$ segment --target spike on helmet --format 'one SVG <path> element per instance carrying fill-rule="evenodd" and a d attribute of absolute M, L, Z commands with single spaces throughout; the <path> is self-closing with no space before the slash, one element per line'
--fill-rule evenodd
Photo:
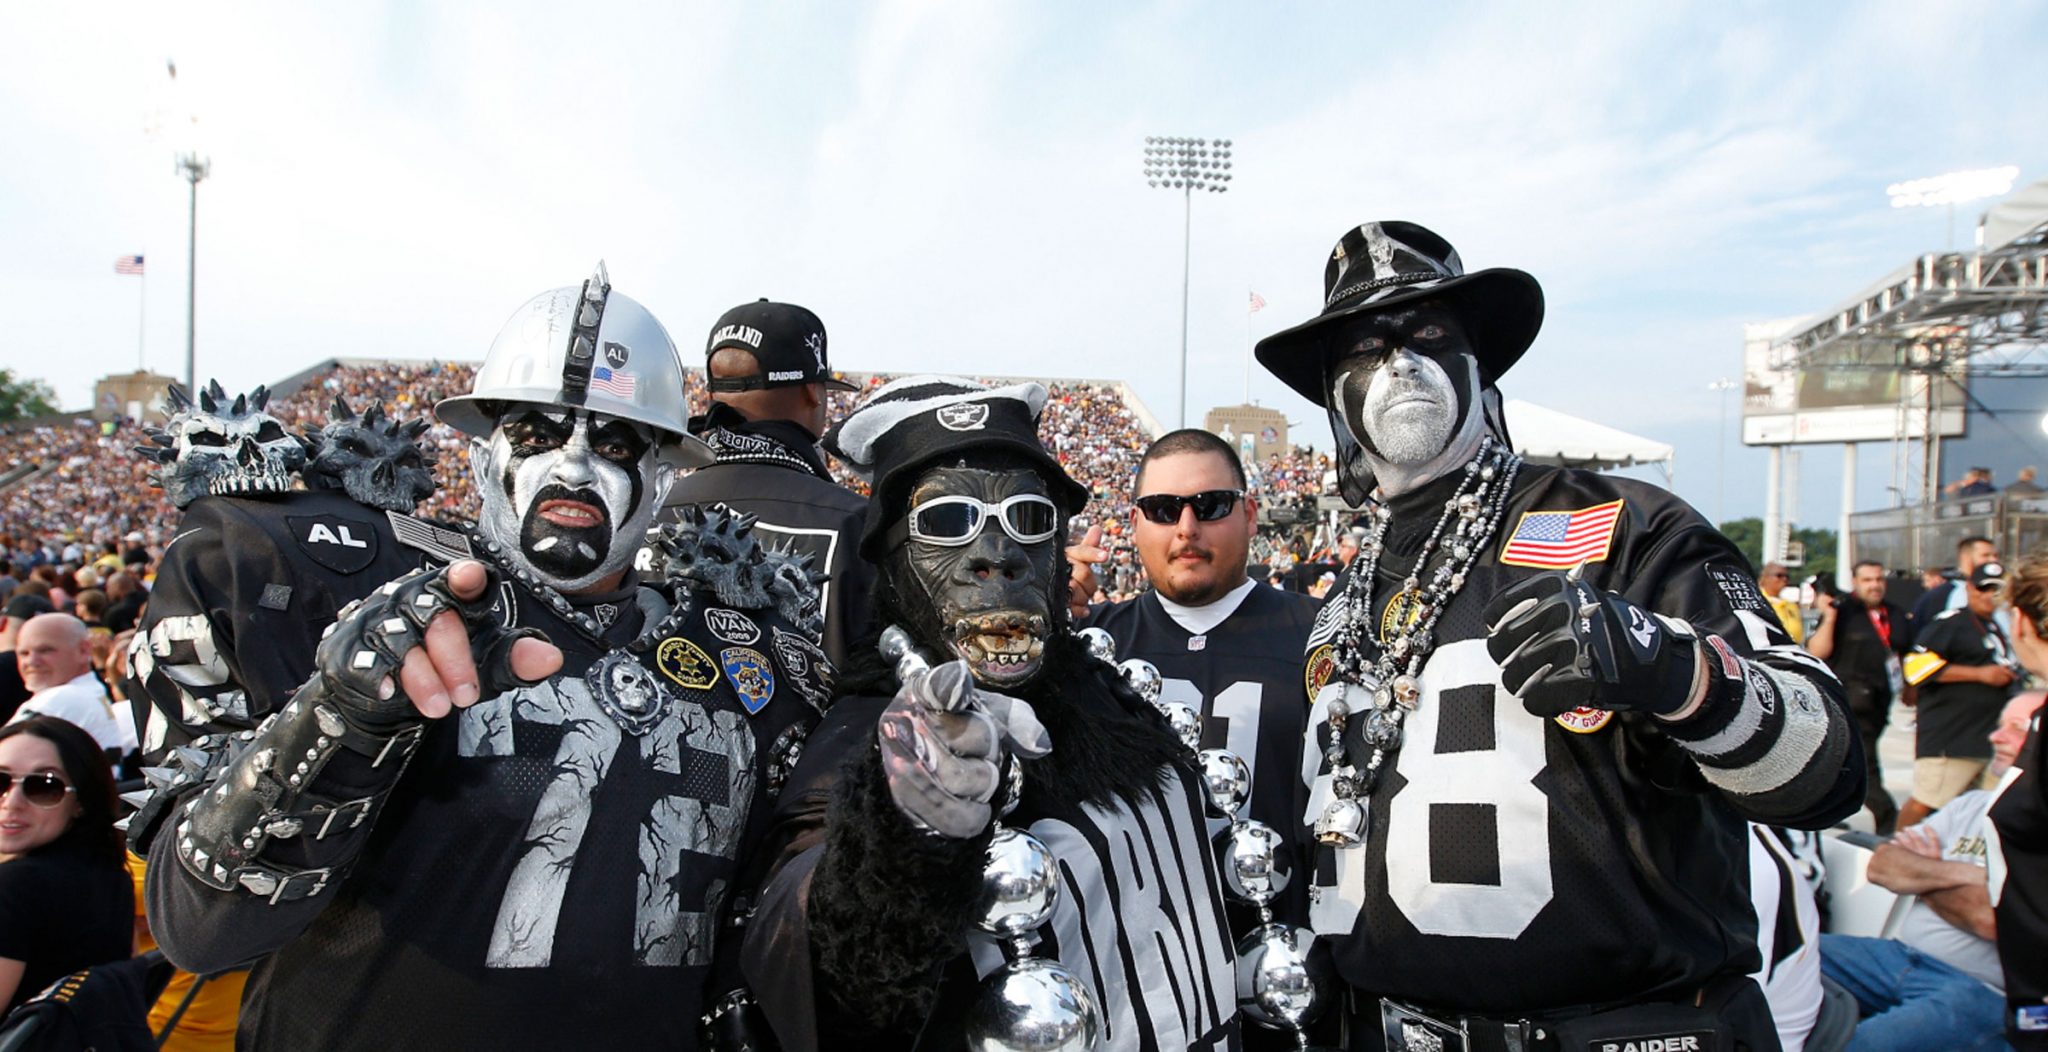
<path fill-rule="evenodd" d="M 613 291 L 602 261 L 582 286 L 555 289 L 529 299 L 500 330 L 478 371 L 472 393 L 443 400 L 436 407 L 436 416 L 449 425 L 478 438 L 491 434 L 507 403 L 578 407 L 642 423 L 665 433 L 663 461 L 676 466 L 699 466 L 712 460 L 708 447 L 687 432 L 688 413 L 680 359 L 663 325 L 637 301 Z"/>

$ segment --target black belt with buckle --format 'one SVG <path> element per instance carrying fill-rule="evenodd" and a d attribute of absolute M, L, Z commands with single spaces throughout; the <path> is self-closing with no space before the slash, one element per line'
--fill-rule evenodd
<path fill-rule="evenodd" d="M 1560 1048 L 1553 1027 L 1543 1020 L 1495 1018 L 1430 1009 L 1390 998 L 1371 997 L 1354 990 L 1346 999 L 1351 1023 L 1347 1048 L 1372 1047 L 1362 1039 L 1366 1033 L 1377 1032 L 1386 1052 L 1557 1052 Z"/>

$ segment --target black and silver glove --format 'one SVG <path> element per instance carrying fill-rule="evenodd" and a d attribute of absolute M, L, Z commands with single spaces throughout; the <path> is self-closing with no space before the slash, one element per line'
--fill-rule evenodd
<path fill-rule="evenodd" d="M 1547 718 L 1581 707 L 1671 715 L 1687 708 L 1699 694 L 1700 644 L 1688 625 L 1656 616 L 1615 593 L 1598 589 L 1566 572 L 1550 572 L 1529 579 L 1494 598 L 1485 609 L 1489 654 L 1501 668 L 1503 685 L 1534 715 Z"/>
<path fill-rule="evenodd" d="M 893 801 L 914 826 L 946 837 L 965 840 L 986 830 L 993 814 L 991 802 L 1000 786 L 1005 749 L 1023 758 L 1037 759 L 1051 751 L 1049 738 L 1027 701 L 977 689 L 966 661 L 954 661 L 910 676 L 877 721 L 882 768 Z"/>
<path fill-rule="evenodd" d="M 335 882 L 360 848 L 360 839 L 345 838 L 337 845 L 324 845 L 373 819 L 417 748 L 428 722 L 399 688 L 397 675 L 407 653 L 424 644 L 427 626 L 444 610 L 462 617 L 486 697 L 521 683 L 509 666 L 512 642 L 534 632 L 506 630 L 489 614 L 490 583 L 474 601 L 458 600 L 447 585 L 448 567 L 408 574 L 345 608 L 317 647 L 314 674 L 274 716 L 270 717 L 206 785 L 174 814 L 177 857 L 199 881 L 220 891 L 245 890 L 277 903 L 315 896 Z"/>
<path fill-rule="evenodd" d="M 455 596 L 448 582 L 449 566 L 417 571 L 383 585 L 369 596 L 343 607 L 335 624 L 326 630 L 315 654 L 316 677 L 326 681 L 333 702 L 353 725 L 371 733 L 386 732 L 423 718 L 399 686 L 398 673 L 408 652 L 423 645 L 428 626 L 439 613 L 453 610 L 462 620 L 481 682 L 480 697 L 486 698 L 526 683 L 511 672 L 511 644 L 523 637 L 545 638 L 532 629 L 505 629 L 489 611 L 499 575 L 489 564 L 483 564 L 487 580 L 477 599 L 465 601 Z"/>

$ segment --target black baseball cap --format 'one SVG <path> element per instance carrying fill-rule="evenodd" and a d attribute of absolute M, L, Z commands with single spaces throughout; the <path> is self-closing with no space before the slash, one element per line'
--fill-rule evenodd
<path fill-rule="evenodd" d="M 50 600 L 41 596 L 30 594 L 18 594 L 9 599 L 0 613 L 9 619 L 24 620 L 43 614 L 54 612 L 55 608 Z"/>
<path fill-rule="evenodd" d="M 1970 585 L 1978 590 L 1987 591 L 2002 589 L 2006 583 L 2006 574 L 2002 565 L 1995 561 L 1981 564 L 1972 571 L 1969 578 Z"/>
<path fill-rule="evenodd" d="M 706 344 L 706 359 L 722 348 L 735 347 L 753 354 L 761 371 L 751 376 L 708 379 L 708 389 L 714 392 L 735 392 L 814 383 L 845 391 L 858 391 L 854 384 L 834 378 L 829 365 L 825 328 L 816 314 L 801 306 L 772 302 L 765 298 L 730 309 L 717 320 Z"/>

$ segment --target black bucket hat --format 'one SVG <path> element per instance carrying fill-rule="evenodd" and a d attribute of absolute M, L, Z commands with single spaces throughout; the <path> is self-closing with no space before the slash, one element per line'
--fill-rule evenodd
<path fill-rule="evenodd" d="M 1270 372 L 1313 403 L 1327 405 L 1328 328 L 1344 319 L 1429 298 L 1447 302 L 1465 325 L 1484 381 L 1493 385 L 1528 349 L 1540 329 L 1545 307 L 1540 286 L 1526 271 L 1496 267 L 1467 274 L 1455 248 L 1434 232 L 1411 222 L 1387 221 L 1365 224 L 1343 234 L 1325 266 L 1325 306 L 1316 318 L 1260 340 L 1254 351 L 1258 361 Z"/>
<path fill-rule="evenodd" d="M 1016 454 L 1042 472 L 1051 496 L 1068 518 L 1081 512 L 1090 492 L 1071 478 L 1038 438 L 1038 420 L 1049 394 L 1041 384 L 1030 382 L 991 387 L 955 377 L 921 375 L 899 379 L 878 389 L 823 438 L 825 448 L 872 482 L 872 495 L 860 548 L 862 556 L 878 563 L 887 553 L 887 529 L 905 514 L 911 485 L 924 469 L 946 457 L 970 449 L 999 449 Z"/>

